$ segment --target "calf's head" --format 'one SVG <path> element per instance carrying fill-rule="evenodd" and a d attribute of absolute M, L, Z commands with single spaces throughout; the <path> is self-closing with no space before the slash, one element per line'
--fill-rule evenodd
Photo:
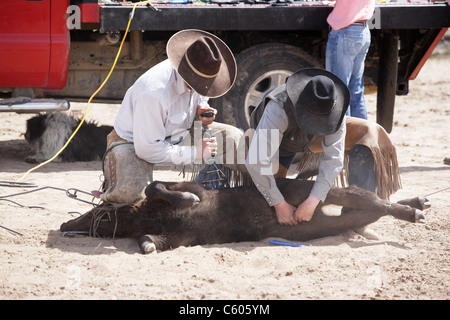
<path fill-rule="evenodd" d="M 146 233 L 160 234 L 165 232 L 167 228 L 176 229 L 182 225 L 183 212 L 195 207 L 200 203 L 206 192 L 204 188 L 194 183 L 179 183 L 161 182 L 155 181 L 147 187 L 145 191 L 146 199 L 137 202 L 133 204 L 124 204 L 104 203 L 81 216 L 62 224 L 60 228 L 61 232 L 70 231 L 88 231 L 91 236 L 98 236 L 102 237 L 106 236 L 131 237 L 138 237 Z"/>

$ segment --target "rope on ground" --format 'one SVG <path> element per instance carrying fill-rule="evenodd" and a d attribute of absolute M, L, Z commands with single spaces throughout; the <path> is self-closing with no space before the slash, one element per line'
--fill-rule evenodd
<path fill-rule="evenodd" d="M 424 196 L 425 197 L 426 197 L 442 192 L 447 190 L 450 189 L 450 187 L 449 187 L 442 189 L 431 193 Z"/>
<path fill-rule="evenodd" d="M 2 228 L 12 233 L 22 236 L 23 236 L 25 235 L 21 233 L 11 229 L 4 226 L 0 225 L 0 228 Z"/>
<path fill-rule="evenodd" d="M 94 206 L 98 206 L 100 204 L 93 201 L 93 199 L 96 197 L 91 193 L 74 188 L 71 188 L 67 189 L 49 186 L 45 186 L 45 187 L 38 188 L 33 190 L 16 193 L 2 196 L 0 196 L 0 201 L 7 201 L 14 202 L 6 198 L 16 197 L 15 196 L 23 195 L 39 191 L 46 189 L 51 189 L 65 192 L 68 197 L 82 202 L 90 204 Z M 78 192 L 82 193 L 86 195 L 92 196 L 92 200 L 91 201 L 89 201 L 78 198 Z M 22 207 L 35 208 L 42 208 L 44 207 L 30 206 L 24 206 L 17 203 L 15 203 Z"/>

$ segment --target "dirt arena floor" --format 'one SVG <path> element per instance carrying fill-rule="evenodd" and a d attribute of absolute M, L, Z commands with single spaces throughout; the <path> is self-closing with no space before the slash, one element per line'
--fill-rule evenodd
<path fill-rule="evenodd" d="M 0 299 L 273 299 L 450 299 L 450 293 L 450 165 L 443 160 L 450 157 L 450 55 L 435 55 L 426 64 L 416 80 L 410 82 L 410 94 L 396 99 L 395 123 L 391 136 L 398 152 L 403 188 L 392 196 L 392 201 L 426 194 L 433 205 L 426 212 L 426 224 L 412 224 L 385 216 L 369 227 L 380 237 L 371 240 L 353 231 L 337 236 L 310 241 L 306 247 L 288 247 L 271 245 L 267 241 L 184 247 L 152 255 L 141 255 L 135 239 L 108 239 L 79 236 L 71 238 L 62 236 L 59 230 L 61 224 L 89 210 L 91 205 L 68 198 L 64 191 L 48 188 L 27 194 L 6 198 L 15 202 L 0 200 Z M 31 152 L 24 138 L 25 122 L 31 115 L 0 113 L 0 180 L 17 181 L 33 166 L 22 161 Z M 74 188 L 86 191 L 96 190 L 100 187 L 101 161 L 69 163 L 51 163 L 27 175 L 23 181 L 39 186 L 65 189 Z M 87 117 L 103 124 L 112 124 L 119 106 L 110 104 L 92 104 Z M 181 181 L 178 172 L 163 169 L 156 170 L 155 175 L 158 180 Z M 376 95 L 366 95 L 370 120 L 375 120 Z M 0 196 L 38 189 L 0 187 Z M 83 103 L 72 103 L 71 112 L 81 116 L 87 106 Z"/>

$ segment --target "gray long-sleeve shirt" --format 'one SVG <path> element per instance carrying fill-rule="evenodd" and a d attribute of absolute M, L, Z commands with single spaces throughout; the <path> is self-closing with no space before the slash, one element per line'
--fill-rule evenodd
<path fill-rule="evenodd" d="M 284 133 L 288 127 L 288 118 L 286 112 L 274 101 L 269 101 L 256 129 L 255 133 L 250 144 L 246 165 L 247 169 L 255 184 L 270 206 L 280 203 L 284 198 L 276 185 L 275 179 L 273 175 L 278 171 L 278 150 Z M 319 163 L 319 173 L 310 194 L 324 201 L 330 189 L 343 167 L 346 127 L 345 117 L 339 129 L 335 133 L 324 136 L 322 141 L 323 153 Z"/>

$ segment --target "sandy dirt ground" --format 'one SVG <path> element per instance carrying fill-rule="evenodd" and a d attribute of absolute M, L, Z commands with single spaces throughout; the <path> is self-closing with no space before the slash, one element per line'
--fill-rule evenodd
<path fill-rule="evenodd" d="M 71 238 L 62 236 L 59 230 L 61 224 L 89 210 L 91 205 L 68 198 L 63 190 L 48 188 L 22 195 L 6 198 L 15 202 L 0 200 L 0 225 L 16 232 L 0 228 L 0 299 L 267 299 L 450 299 L 450 189 L 442 190 L 450 186 L 450 165 L 444 164 L 444 159 L 450 157 L 450 56 L 434 56 L 428 61 L 415 81 L 410 82 L 410 94 L 396 99 L 395 123 L 391 136 L 398 152 L 403 188 L 392 196 L 393 201 L 426 194 L 433 205 L 426 212 L 426 224 L 412 224 L 385 216 L 369 227 L 380 236 L 377 240 L 366 238 L 353 231 L 337 236 L 310 241 L 306 247 L 288 247 L 271 245 L 266 241 L 187 247 L 182 247 L 153 255 L 141 255 L 135 239 L 108 239 L 79 236 Z M 31 152 L 24 138 L 25 122 L 31 115 L 0 113 L 0 180 L 16 181 L 33 166 L 22 161 Z M 86 191 L 100 188 L 101 161 L 72 163 L 51 163 L 27 175 L 23 181 L 39 186 L 64 189 L 75 188 Z M 112 124 L 119 105 L 92 104 L 87 117 L 103 124 Z M 178 181 L 182 179 L 178 173 L 163 169 L 156 170 L 155 177 L 161 180 Z M 369 120 L 375 120 L 376 95 L 367 95 Z M 38 189 L 28 188 L 0 187 L 0 196 Z M 83 103 L 72 103 L 72 112 L 81 116 L 87 106 Z"/>

